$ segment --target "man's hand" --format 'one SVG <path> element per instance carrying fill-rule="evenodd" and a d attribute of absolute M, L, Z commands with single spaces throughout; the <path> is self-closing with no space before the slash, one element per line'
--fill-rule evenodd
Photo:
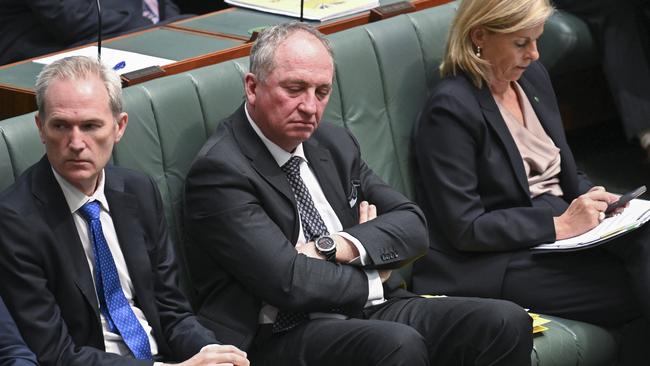
<path fill-rule="evenodd" d="M 193 357 L 177 365 L 186 366 L 249 366 L 249 362 L 246 353 L 231 345 L 222 345 L 212 344 L 204 347 Z M 162 364 L 166 366 L 170 364 Z"/>
<path fill-rule="evenodd" d="M 355 245 L 345 238 L 335 234 L 331 235 L 337 245 L 336 262 L 347 263 L 353 260 L 359 256 L 359 253 Z M 365 201 L 362 201 L 359 206 L 359 225 L 377 218 L 377 213 L 376 206 Z M 297 244 L 295 248 L 297 252 L 306 255 L 307 257 L 325 260 L 325 257 L 320 254 L 316 249 L 313 241 L 302 244 Z"/>
<path fill-rule="evenodd" d="M 390 278 L 390 277 L 392 273 L 392 270 L 378 270 L 378 273 L 383 284 L 384 283 Z"/>
<path fill-rule="evenodd" d="M 359 224 L 362 224 L 368 221 L 370 221 L 376 218 L 377 217 L 377 213 L 376 206 L 372 204 L 370 204 L 366 201 L 362 201 L 359 206 Z"/>
<path fill-rule="evenodd" d="M 315 243 L 312 241 L 305 243 L 298 243 L 295 247 L 296 251 L 299 253 L 306 255 L 308 257 L 312 258 L 325 260 L 325 257 L 323 256 L 319 253 L 318 252 L 315 247 Z"/>

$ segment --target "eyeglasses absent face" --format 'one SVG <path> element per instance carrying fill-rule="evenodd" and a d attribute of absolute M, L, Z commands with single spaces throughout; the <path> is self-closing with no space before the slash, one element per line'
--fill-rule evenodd
<path fill-rule="evenodd" d="M 45 111 L 43 120 L 37 114 L 36 121 L 42 142 L 45 144 L 47 156 L 52 166 L 63 178 L 86 194 L 91 195 L 94 191 L 102 170 L 109 161 L 115 143 L 121 139 L 128 121 L 126 113 L 120 114 L 116 121 L 110 109 L 108 93 L 100 79 L 95 76 L 87 79 L 73 80 L 55 80 L 45 91 Z"/>
<path fill-rule="evenodd" d="M 333 61 L 328 51 L 319 40 L 312 35 L 305 32 L 298 31 L 282 42 L 275 52 L 275 67 L 262 82 L 251 73 L 246 76 L 246 90 L 249 113 L 264 135 L 276 144 L 287 151 L 293 151 L 297 145 L 309 138 L 318 126 L 329 99 L 332 87 L 333 73 Z"/>

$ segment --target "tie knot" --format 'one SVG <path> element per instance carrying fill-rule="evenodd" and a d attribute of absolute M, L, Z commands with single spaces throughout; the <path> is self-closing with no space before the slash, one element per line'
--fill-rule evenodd
<path fill-rule="evenodd" d="M 87 221 L 90 221 L 95 219 L 99 219 L 101 204 L 97 201 L 90 201 L 85 204 L 78 210 L 83 218 Z"/>
<path fill-rule="evenodd" d="M 300 165 L 302 161 L 302 158 L 298 156 L 293 156 L 280 168 L 286 173 L 284 174 L 293 175 L 300 175 Z"/>

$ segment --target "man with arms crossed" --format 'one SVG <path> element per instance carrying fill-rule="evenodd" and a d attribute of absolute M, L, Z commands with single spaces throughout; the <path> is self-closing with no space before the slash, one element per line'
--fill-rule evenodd
<path fill-rule="evenodd" d="M 176 257 L 169 239 L 160 196 L 153 180 L 145 175 L 122 168 L 107 166 L 114 144 L 121 140 L 129 118 L 122 110 L 120 77 L 97 61 L 83 57 L 73 57 L 58 61 L 44 68 L 37 80 L 37 125 L 47 155 L 26 171 L 0 198 L 0 291 L 24 338 L 42 365 L 150 365 L 157 361 L 185 361 L 183 365 L 248 365 L 245 353 L 232 346 L 219 345 L 212 332 L 200 325 L 177 285 Z"/>
<path fill-rule="evenodd" d="M 190 237 L 188 259 L 199 294 L 199 315 L 222 339 L 248 350 L 253 365 L 529 365 L 532 343 L 531 320 L 525 312 L 511 303 L 493 300 L 449 298 L 423 299 L 399 288 L 399 276 L 391 271 L 421 255 L 427 244 L 426 224 L 420 209 L 380 180 L 361 159 L 358 143 L 347 130 L 319 121 L 330 97 L 334 68 L 331 50 L 322 35 L 308 26 L 296 22 L 265 29 L 251 51 L 250 73 L 245 76 L 246 103 L 220 124 L 213 136 L 206 142 L 192 166 L 186 184 L 186 231 Z"/>

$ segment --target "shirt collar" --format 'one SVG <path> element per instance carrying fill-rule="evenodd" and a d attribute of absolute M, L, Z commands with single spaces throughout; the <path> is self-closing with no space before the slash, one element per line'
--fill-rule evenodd
<path fill-rule="evenodd" d="M 244 108 L 247 119 L 251 126 L 255 132 L 260 138 L 277 163 L 280 167 L 284 165 L 292 156 L 298 156 L 302 158 L 305 162 L 308 162 L 304 153 L 303 144 L 301 143 L 297 146 L 293 153 L 290 153 L 280 147 L 265 136 L 256 123 L 252 118 L 248 112 L 247 103 L 246 103 Z"/>
<path fill-rule="evenodd" d="M 107 212 L 110 212 L 107 200 L 104 192 L 105 180 L 105 171 L 103 168 L 100 174 L 99 182 L 96 190 L 91 196 L 87 196 L 75 187 L 64 178 L 53 168 L 52 169 L 54 176 L 61 188 L 71 213 L 75 212 L 85 204 L 90 201 L 97 200 L 101 204 L 103 209 Z"/>

